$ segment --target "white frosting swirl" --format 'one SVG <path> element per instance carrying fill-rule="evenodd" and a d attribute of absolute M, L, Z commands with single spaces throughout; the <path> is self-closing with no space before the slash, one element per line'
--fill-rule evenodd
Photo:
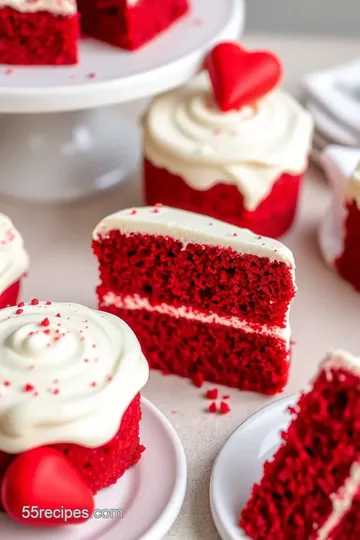
<path fill-rule="evenodd" d="M 0 450 L 11 453 L 19 453 L 38 446 L 63 442 L 76 443 L 88 447 L 98 447 L 110 441 L 117 432 L 123 415 L 130 403 L 147 381 L 149 369 L 137 339 L 125 322 L 110 314 L 98 312 L 76 304 L 58 303 L 40 303 L 36 305 L 29 304 L 0 311 Z"/>
<path fill-rule="evenodd" d="M 0 213 L 0 295 L 10 286 L 21 278 L 23 274 L 27 271 L 29 262 L 27 254 L 24 249 L 23 240 L 19 233 L 14 227 L 10 219 L 5 215 Z"/>
<path fill-rule="evenodd" d="M 77 14 L 77 9 L 76 0 L 0 0 L 0 8 L 8 7 L 12 8 L 22 13 L 32 13 L 44 11 L 57 15 L 69 16 Z"/>
<path fill-rule="evenodd" d="M 211 93 L 209 80 L 207 74 L 201 74 L 186 86 L 164 94 L 154 100 L 144 120 L 144 139 L 145 155 L 158 167 L 166 168 L 175 174 L 179 175 L 192 187 L 199 190 L 206 190 L 220 182 L 237 185 L 243 194 L 245 205 L 249 210 L 255 209 L 258 205 L 270 192 L 274 183 L 282 173 L 301 174 L 306 167 L 311 144 L 313 124 L 310 115 L 289 95 L 283 91 L 278 90 L 270 94 L 253 107 L 245 107 L 239 111 L 221 112 L 216 105 Z"/>

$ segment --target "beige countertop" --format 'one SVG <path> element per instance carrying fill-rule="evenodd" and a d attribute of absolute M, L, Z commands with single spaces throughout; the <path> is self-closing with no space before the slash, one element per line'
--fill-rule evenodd
<path fill-rule="evenodd" d="M 283 240 L 294 252 L 297 265 L 298 294 L 293 307 L 291 319 L 295 344 L 290 381 L 284 393 L 288 395 L 299 391 L 313 374 L 319 361 L 329 348 L 340 347 L 360 354 L 359 324 L 360 296 L 355 293 L 323 264 L 317 245 L 317 227 L 329 199 L 329 190 L 319 170 L 311 168 L 305 182 L 297 221 L 291 232 Z M 102 217 L 123 207 L 141 204 L 139 177 L 137 173 L 116 189 L 92 199 L 66 205 L 39 205 L 1 199 L 0 210 L 10 215 L 23 234 L 31 259 L 31 270 L 24 288 L 24 300 L 35 296 L 45 299 L 72 301 L 95 307 L 96 265 L 90 247 L 92 229 Z M 176 429 L 184 445 L 188 464 L 188 487 L 186 499 L 180 516 L 166 540 L 218 540 L 210 513 L 208 493 L 211 469 L 218 452 L 230 434 L 246 416 L 271 401 L 266 397 L 230 390 L 232 413 L 226 416 L 209 415 L 205 411 L 207 403 L 202 397 L 203 390 L 198 390 L 188 381 L 153 373 L 143 394 L 164 412 Z M 333 65 L 356 56 L 360 49 L 360 41 L 334 39 L 251 36 L 244 40 L 250 46 L 274 49 L 284 60 L 286 72 L 286 86 L 293 90 L 301 75 L 311 70 Z M 126 112 L 133 115 L 140 110 L 142 104 L 137 104 Z"/>

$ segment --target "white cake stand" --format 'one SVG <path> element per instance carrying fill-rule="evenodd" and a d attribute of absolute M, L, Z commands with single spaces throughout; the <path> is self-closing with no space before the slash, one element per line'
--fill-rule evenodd
<path fill-rule="evenodd" d="M 204 53 L 217 41 L 239 38 L 244 24 L 244 0 L 192 0 L 192 12 L 138 53 L 128 53 L 89 39 L 83 39 L 80 44 L 80 64 L 74 67 L 19 68 L 0 67 L 0 113 L 4 113 L 0 118 L 0 190 L 3 194 L 40 201 L 69 200 L 85 196 L 117 184 L 135 167 L 139 157 L 138 131 L 136 125 L 121 113 L 121 107 L 108 107 L 153 95 L 182 84 L 198 71 L 202 64 Z"/>

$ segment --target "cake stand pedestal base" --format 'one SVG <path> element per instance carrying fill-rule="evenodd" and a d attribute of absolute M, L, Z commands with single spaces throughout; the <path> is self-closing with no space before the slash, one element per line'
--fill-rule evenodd
<path fill-rule="evenodd" d="M 139 136 L 136 124 L 122 117 L 118 107 L 103 107 L 103 108 L 69 112 L 34 114 L 7 114 L 0 116 L 0 161 L 1 165 L 0 192 L 4 195 L 37 201 L 67 201 L 87 196 L 116 185 L 130 172 L 136 167 L 139 159 Z"/>

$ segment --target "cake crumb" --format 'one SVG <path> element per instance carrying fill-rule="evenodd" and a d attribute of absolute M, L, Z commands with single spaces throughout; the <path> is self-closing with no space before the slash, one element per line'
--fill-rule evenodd
<path fill-rule="evenodd" d="M 211 413 L 216 413 L 217 411 L 217 406 L 215 402 L 213 402 L 209 405 L 208 410 Z"/>
<path fill-rule="evenodd" d="M 33 298 L 30 303 L 34 306 L 39 304 L 39 300 L 37 298 Z"/>
<path fill-rule="evenodd" d="M 24 385 L 23 390 L 26 392 L 31 392 L 36 388 L 31 384 L 28 383 Z"/>
<path fill-rule="evenodd" d="M 230 406 L 226 403 L 223 400 L 220 404 L 220 414 L 228 414 L 231 410 Z"/>
<path fill-rule="evenodd" d="M 40 326 L 46 327 L 50 325 L 50 321 L 47 317 L 45 318 L 40 322 Z"/>
<path fill-rule="evenodd" d="M 17 315 L 18 315 L 22 314 L 24 310 L 20 308 L 16 310 L 15 313 Z"/>
<path fill-rule="evenodd" d="M 218 397 L 218 389 L 214 388 L 215 389 L 211 389 L 207 390 L 206 395 L 205 393 L 206 398 L 212 400 L 216 400 Z"/>
<path fill-rule="evenodd" d="M 223 399 L 225 400 L 230 399 L 230 395 L 226 394 L 227 395 L 223 395 L 222 398 Z"/>

